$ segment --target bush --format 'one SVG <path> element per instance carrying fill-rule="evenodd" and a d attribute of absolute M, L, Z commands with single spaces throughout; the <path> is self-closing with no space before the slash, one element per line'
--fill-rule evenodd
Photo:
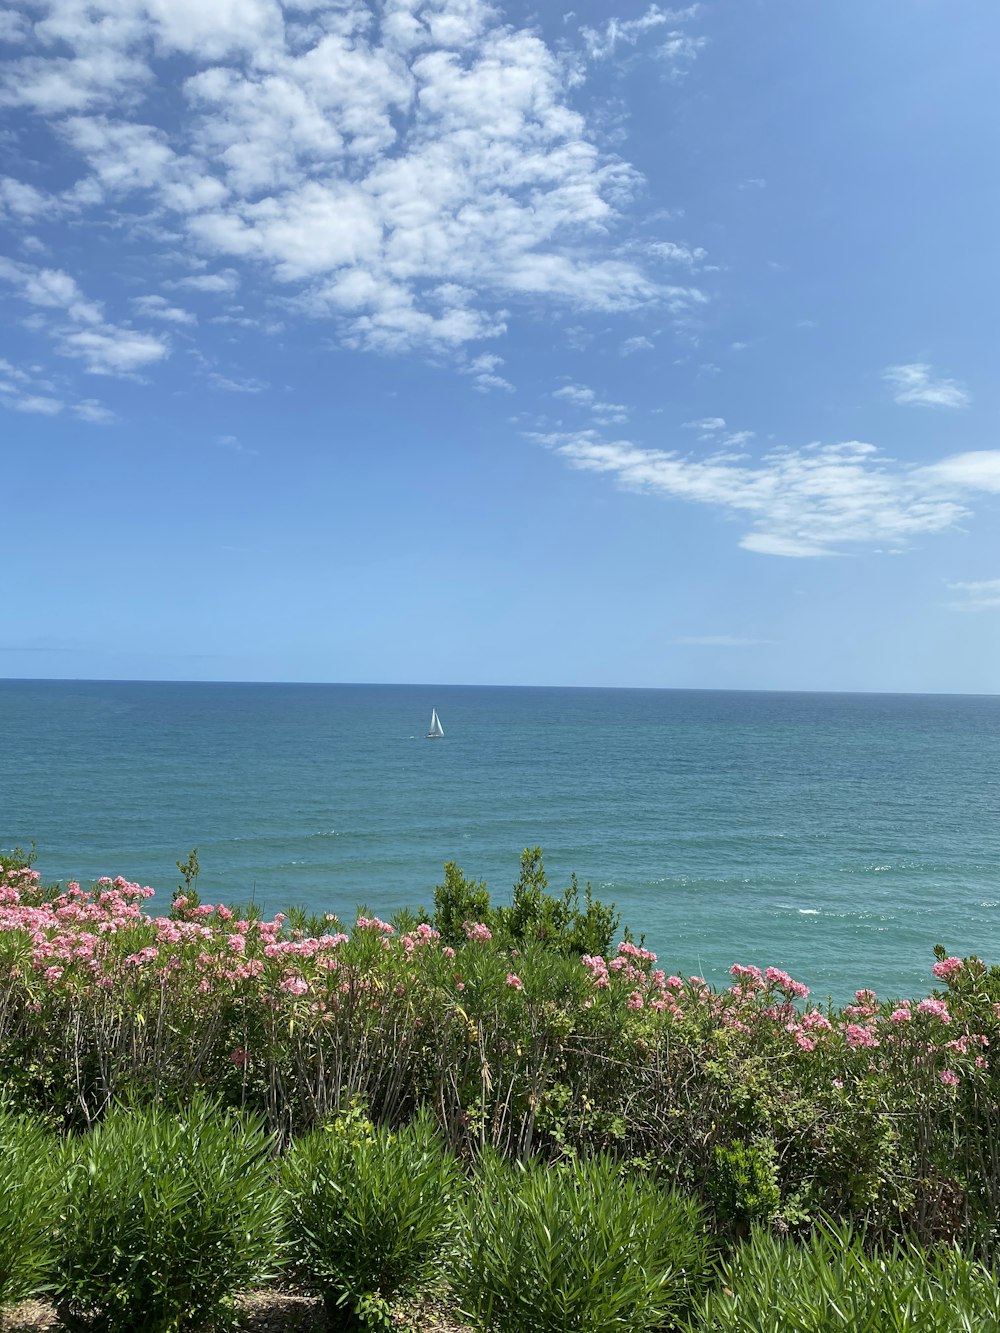
<path fill-rule="evenodd" d="M 59 1197 L 55 1162 L 56 1140 L 39 1122 L 15 1115 L 4 1109 L 0 1111 L 0 1309 L 38 1294 L 43 1290 L 50 1273 L 54 1252 L 52 1233 L 58 1214 Z"/>
<path fill-rule="evenodd" d="M 828 1223 L 803 1242 L 779 1240 L 759 1229 L 720 1269 L 721 1284 L 706 1298 L 698 1315 L 686 1327 L 693 1333 L 994 1333 L 1000 1328 L 1000 1296 L 994 1275 L 951 1247 L 926 1252 L 910 1242 L 898 1241 L 891 1248 L 867 1254 L 860 1234 Z"/>
<path fill-rule="evenodd" d="M 457 1160 L 444 1148 L 428 1115 L 423 1114 L 397 1134 L 350 1118 L 297 1139 L 286 1156 L 283 1177 L 290 1205 L 290 1238 L 308 1284 L 323 1296 L 330 1328 L 362 1328 L 387 1324 L 390 1300 L 417 1290 L 431 1275 L 453 1225 L 453 1204 L 462 1176 Z"/>
<path fill-rule="evenodd" d="M 114 1333 L 139 1327 L 154 1333 L 226 1322 L 236 1293 L 271 1276 L 283 1234 L 280 1193 L 274 1180 L 271 1139 L 257 1120 L 228 1118 L 203 1099 L 197 1099 L 181 1116 L 159 1109 L 136 1111 L 116 1108 L 101 1125 L 65 1146 L 66 1186 L 54 1287 L 58 1311 L 66 1326 Z"/>
<path fill-rule="evenodd" d="M 781 1202 L 776 1176 L 774 1143 L 766 1142 L 748 1145 L 734 1140 L 730 1145 L 716 1144 L 713 1150 L 712 1168 L 707 1183 L 707 1191 L 721 1223 L 745 1234 L 745 1228 L 754 1221 L 769 1221 L 777 1212 Z"/>
<path fill-rule="evenodd" d="M 708 1266 L 708 1242 L 698 1205 L 645 1179 L 629 1178 L 607 1157 L 550 1166 L 537 1162 L 511 1168 L 490 1155 L 480 1163 L 474 1192 L 465 1212 L 464 1242 L 452 1276 L 465 1313 L 480 1328 L 505 1333 L 571 1333 L 608 1333 L 655 1328 L 686 1310 L 703 1284 Z"/>

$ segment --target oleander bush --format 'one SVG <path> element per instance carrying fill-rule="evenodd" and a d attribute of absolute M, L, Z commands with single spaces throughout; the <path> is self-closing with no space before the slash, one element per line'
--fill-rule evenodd
<path fill-rule="evenodd" d="M 474 1185 L 464 1210 L 462 1240 L 453 1267 L 453 1282 L 464 1312 L 479 1329 L 505 1333 L 599 1333 L 660 1328 L 684 1313 L 705 1284 L 709 1267 L 709 1240 L 699 1205 L 637 1173 L 623 1174 L 622 1166 L 606 1156 L 553 1164 L 538 1162 L 511 1165 L 488 1153 L 478 1165 Z"/>
<path fill-rule="evenodd" d="M 509 904 L 494 906 L 484 888 L 450 865 L 431 914 L 401 914 L 393 924 L 363 911 L 348 932 L 334 917 L 310 918 L 298 911 L 266 920 L 252 909 L 202 903 L 195 892 L 196 857 L 180 864 L 185 886 L 159 914 L 149 903 L 153 890 L 120 879 L 46 889 L 27 855 L 0 857 L 0 1065 L 12 1105 L 73 1131 L 100 1123 L 114 1102 L 183 1105 L 203 1089 L 227 1107 L 259 1114 L 283 1144 L 360 1102 L 378 1124 L 399 1127 L 426 1105 L 456 1154 L 475 1157 L 491 1147 L 515 1161 L 608 1153 L 623 1162 L 645 1163 L 710 1206 L 721 1228 L 738 1238 L 754 1220 L 802 1234 L 823 1214 L 851 1221 L 884 1240 L 908 1231 L 927 1242 L 959 1238 L 991 1257 L 1000 1244 L 1000 970 L 938 952 L 933 991 L 921 999 L 893 1001 L 862 991 L 840 1009 L 812 1004 L 805 986 L 777 967 L 734 964 L 728 987 L 666 973 L 649 950 L 626 935 L 612 946 L 615 912 L 570 888 L 562 895 L 549 893 L 539 852 L 530 849 Z"/>
<path fill-rule="evenodd" d="M 926 1251 L 902 1239 L 885 1248 L 867 1249 L 861 1236 L 846 1226 L 820 1225 L 809 1239 L 795 1242 L 759 1230 L 720 1266 L 718 1281 L 686 1326 L 690 1333 L 996 1333 L 1000 1327 L 1000 1291 L 995 1274 L 948 1245 Z"/>
<path fill-rule="evenodd" d="M 158 1108 L 114 1108 L 100 1124 L 63 1145 L 64 1188 L 52 1292 L 61 1319 L 66 1328 L 112 1333 L 141 1329 L 149 1333 L 172 1333 L 228 1323 L 236 1293 L 266 1280 L 274 1273 L 283 1245 L 282 1200 L 274 1179 L 271 1137 L 257 1118 L 229 1116 L 198 1096 L 181 1114 Z"/>
<path fill-rule="evenodd" d="M 22 1300 L 39 1295 L 47 1288 L 54 1258 L 53 1233 L 61 1201 L 57 1163 L 57 1139 L 41 1122 L 0 1107 L 0 1311 Z"/>
<path fill-rule="evenodd" d="M 351 1114 L 294 1141 L 284 1161 L 282 1177 L 289 1204 L 289 1240 L 301 1276 L 324 1300 L 329 1328 L 345 1330 L 387 1326 L 393 1299 L 418 1291 L 434 1272 L 454 1230 L 456 1198 L 462 1182 L 462 1168 L 443 1143 L 430 1116 L 424 1112 L 396 1133 Z"/>

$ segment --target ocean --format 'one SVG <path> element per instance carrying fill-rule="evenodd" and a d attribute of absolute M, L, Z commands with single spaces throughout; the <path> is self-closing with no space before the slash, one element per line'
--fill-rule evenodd
<path fill-rule="evenodd" d="M 560 890 L 574 871 L 659 953 L 662 966 L 722 982 L 732 961 L 777 965 L 837 1002 L 864 986 L 884 996 L 927 993 L 933 944 L 1000 963 L 1000 697 L 428 686 L 301 685 L 2 680 L 0 684 L 0 846 L 37 842 L 39 867 L 47 881 L 120 874 L 153 886 L 165 901 L 180 880 L 174 863 L 196 845 L 203 870 L 198 887 L 205 901 L 255 901 L 270 913 L 293 903 L 351 918 L 359 903 L 385 917 L 404 906 L 430 905 L 446 859 L 486 882 L 497 900 L 508 897 L 523 847 L 542 845 L 551 888 Z M 432 708 L 440 714 L 445 736 L 425 739 Z"/>

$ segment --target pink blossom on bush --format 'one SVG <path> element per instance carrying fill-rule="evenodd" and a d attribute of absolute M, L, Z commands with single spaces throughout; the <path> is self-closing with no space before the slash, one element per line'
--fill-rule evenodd
<path fill-rule="evenodd" d="M 626 1001 L 627 1007 L 631 1010 L 641 1010 L 644 1006 L 644 998 L 641 992 L 637 990 L 630 993 Z"/>
<path fill-rule="evenodd" d="M 517 991 L 523 990 L 523 983 L 519 977 L 513 973 L 508 973 L 506 977 L 506 985 L 511 988 Z"/>
<path fill-rule="evenodd" d="M 844 1029 L 844 1038 L 848 1046 L 855 1048 L 874 1048 L 879 1046 L 880 1044 L 874 1032 L 871 1028 L 859 1025 L 855 1023 L 848 1023 Z"/>
<path fill-rule="evenodd" d="M 945 1069 L 939 1072 L 940 1081 L 946 1086 L 953 1087 L 958 1086 L 960 1081 L 956 1073 L 950 1069 Z"/>
<path fill-rule="evenodd" d="M 900 1007 L 893 1010 L 890 1016 L 890 1021 L 897 1025 L 911 1021 L 912 1015 L 908 1007 Z"/>
<path fill-rule="evenodd" d="M 942 1023 L 949 1024 L 952 1019 L 945 1002 L 932 997 L 928 997 L 920 1001 L 917 1007 L 919 1013 L 926 1014 L 938 1018 Z"/>
<path fill-rule="evenodd" d="M 480 922 L 464 921 L 463 928 L 467 939 L 471 941 L 481 941 L 486 942 L 492 940 L 492 933 L 488 926 Z"/>
<path fill-rule="evenodd" d="M 939 979 L 946 980 L 951 976 L 963 968 L 964 962 L 962 958 L 956 956 L 952 956 L 936 962 L 932 967 L 933 974 Z"/>

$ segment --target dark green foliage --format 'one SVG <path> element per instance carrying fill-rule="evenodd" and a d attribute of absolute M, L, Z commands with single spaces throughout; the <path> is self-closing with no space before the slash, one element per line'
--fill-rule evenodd
<path fill-rule="evenodd" d="M 53 1257 L 52 1231 L 57 1217 L 60 1199 L 56 1158 L 57 1141 L 38 1121 L 15 1115 L 3 1107 L 0 1111 L 0 1309 L 38 1294 L 43 1290 L 50 1273 Z"/>
<path fill-rule="evenodd" d="M 423 1114 L 397 1134 L 358 1119 L 357 1114 L 296 1140 L 285 1159 L 283 1177 L 289 1200 L 291 1245 L 308 1284 L 324 1297 L 331 1328 L 376 1327 L 387 1322 L 390 1300 L 418 1289 L 431 1275 L 453 1227 L 454 1201 L 462 1175 L 457 1161 L 443 1146 L 429 1116 Z"/>
<path fill-rule="evenodd" d="M 730 1145 L 717 1144 L 713 1151 L 712 1169 L 708 1181 L 708 1193 L 720 1222 L 739 1230 L 756 1221 L 768 1221 L 777 1213 L 781 1200 L 777 1179 L 774 1146 L 769 1142 L 749 1144 L 733 1141 Z"/>
<path fill-rule="evenodd" d="M 200 899 L 196 886 L 200 871 L 197 847 L 191 850 L 186 861 L 177 860 L 175 863 L 184 880 L 184 884 L 175 890 L 175 897 L 182 896 L 186 899 L 189 906 L 196 906 L 200 904 Z"/>
<path fill-rule="evenodd" d="M 8 872 L 31 868 L 36 858 L 36 846 L 32 841 L 30 849 L 26 851 L 22 846 L 16 846 L 10 849 L 0 849 L 0 878 Z"/>
<path fill-rule="evenodd" d="M 66 1327 L 120 1333 L 141 1328 L 151 1333 L 196 1329 L 228 1322 L 234 1295 L 272 1275 L 283 1233 L 281 1195 L 274 1182 L 271 1139 L 257 1121 L 228 1118 L 204 1100 L 198 1099 L 178 1116 L 161 1109 L 114 1110 L 101 1125 L 64 1146 L 65 1190 L 54 1285 L 57 1308 Z"/>
<path fill-rule="evenodd" d="M 901 1240 L 890 1248 L 867 1254 L 861 1237 L 848 1228 L 826 1224 L 804 1243 L 777 1239 L 760 1229 L 721 1266 L 719 1282 L 687 1327 L 691 1333 L 995 1333 L 1000 1327 L 1000 1295 L 994 1275 L 951 1247 L 928 1251 Z"/>
<path fill-rule="evenodd" d="M 642 1177 L 623 1175 L 620 1167 L 606 1157 L 551 1166 L 535 1161 L 515 1168 L 487 1155 L 478 1168 L 474 1192 L 465 1209 L 463 1245 L 455 1261 L 454 1282 L 466 1314 L 479 1328 L 504 1333 L 610 1333 L 658 1328 L 687 1310 L 705 1282 L 709 1261 L 707 1237 L 698 1205 Z"/>
<path fill-rule="evenodd" d="M 549 892 L 541 847 L 525 848 L 510 906 L 493 907 L 484 881 L 469 881 L 454 861 L 445 864 L 445 881 L 435 889 L 435 910 L 432 920 L 444 943 L 456 946 L 465 940 L 465 922 L 483 922 L 507 942 L 519 947 L 534 944 L 571 956 L 608 953 L 621 920 L 613 905 L 594 899 L 589 883 L 585 888 L 581 907 L 581 894 L 575 873 L 561 896 Z"/>
<path fill-rule="evenodd" d="M 570 955 L 601 954 L 609 952 L 620 921 L 613 904 L 605 904 L 593 898 L 590 884 L 586 886 L 582 909 L 578 884 L 575 874 L 561 896 L 549 893 L 541 848 L 536 846 L 522 852 L 519 878 L 513 889 L 513 899 L 510 907 L 497 909 L 495 916 L 497 926 L 516 944 L 539 943 L 552 950 Z"/>
<path fill-rule="evenodd" d="M 444 883 L 436 887 L 434 895 L 435 908 L 432 920 L 433 926 L 440 934 L 443 943 L 454 947 L 465 941 L 464 923 L 468 921 L 492 924 L 493 914 L 485 881 L 474 881 L 467 878 L 455 862 L 447 862 L 444 867 Z"/>

